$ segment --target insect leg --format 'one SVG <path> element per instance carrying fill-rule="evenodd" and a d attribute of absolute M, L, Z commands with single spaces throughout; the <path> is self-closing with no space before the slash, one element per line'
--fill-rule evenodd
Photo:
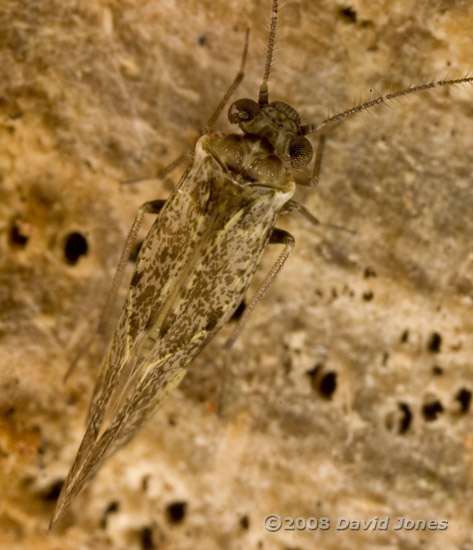
<path fill-rule="evenodd" d="M 324 151 L 325 143 L 326 140 L 324 135 L 322 133 L 319 138 L 314 166 L 311 179 L 309 181 L 308 186 L 316 186 L 319 180 L 320 173 L 322 160 Z"/>
<path fill-rule="evenodd" d="M 126 185 L 141 183 L 147 181 L 160 180 L 165 181 L 167 176 L 176 168 L 185 161 L 192 159 L 192 149 L 188 149 L 182 154 L 156 173 L 156 175 L 152 177 L 122 181 L 121 184 Z"/>
<path fill-rule="evenodd" d="M 164 180 L 170 173 L 187 159 L 191 150 L 188 150 L 182 154 L 169 164 L 156 173 L 156 178 L 160 180 Z"/>
<path fill-rule="evenodd" d="M 248 48 L 249 38 L 249 27 L 246 32 L 244 49 L 243 52 L 239 71 L 234 80 L 227 90 L 213 113 L 209 119 L 206 125 L 204 130 L 204 134 L 211 133 L 213 126 L 217 120 L 231 96 L 235 91 L 243 79 L 244 77 L 244 68 L 246 61 Z"/>
<path fill-rule="evenodd" d="M 92 344 L 95 338 L 103 335 L 106 331 L 111 310 L 116 299 L 116 296 L 124 273 L 127 262 L 134 244 L 145 214 L 158 214 L 165 203 L 164 199 L 147 202 L 140 206 L 137 213 L 130 231 L 127 237 L 118 265 L 113 281 L 112 286 L 108 294 L 106 302 L 101 314 L 96 331 L 79 350 L 70 365 L 64 377 L 64 382 L 66 381 L 79 361 Z"/>
<path fill-rule="evenodd" d="M 289 201 L 285 203 L 280 212 L 280 216 L 286 214 L 296 211 L 300 213 L 310 222 L 315 225 L 321 225 L 321 222 L 307 209 L 302 205 L 293 200 L 289 200 Z"/>
<path fill-rule="evenodd" d="M 284 244 L 284 249 L 268 273 L 255 294 L 246 308 L 244 312 L 232 334 L 225 344 L 225 349 L 230 349 L 243 329 L 252 311 L 256 305 L 261 299 L 266 292 L 275 277 L 279 272 L 295 246 L 295 241 L 292 235 L 284 230 L 276 228 L 274 228 L 269 241 L 270 244 Z"/>
<path fill-rule="evenodd" d="M 247 29 L 245 37 L 245 43 L 243 52 L 239 71 L 234 80 L 227 90 L 205 126 L 203 134 L 206 134 L 211 132 L 214 125 L 231 96 L 235 91 L 245 76 L 244 67 L 246 62 L 249 40 L 249 29 Z M 156 178 L 162 180 L 177 167 L 188 158 L 192 150 L 189 149 L 178 157 L 168 165 L 163 168 L 156 174 Z M 125 183 L 135 183 L 140 180 L 126 181 Z"/>
<path fill-rule="evenodd" d="M 130 231 L 127 237 L 113 281 L 111 289 L 107 297 L 107 301 L 101 316 L 99 326 L 99 333 L 102 334 L 105 330 L 110 312 L 116 297 L 123 275 L 128 260 L 136 240 L 136 237 L 141 226 L 145 214 L 158 214 L 166 202 L 165 200 L 155 200 L 146 202 L 140 206 L 136 215 Z"/>
<path fill-rule="evenodd" d="M 304 217 L 314 225 L 318 225 L 344 231 L 354 235 L 355 232 L 347 228 L 333 224 L 323 223 L 306 208 L 300 204 L 295 201 L 289 200 L 283 207 L 280 212 L 281 215 L 290 213 L 296 211 L 303 215 Z"/>

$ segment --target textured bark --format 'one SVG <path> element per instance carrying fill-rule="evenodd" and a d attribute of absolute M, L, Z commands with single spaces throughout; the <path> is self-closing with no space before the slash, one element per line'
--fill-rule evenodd
<path fill-rule="evenodd" d="M 469 85 L 421 94 L 357 116 L 329 130 L 319 188 L 298 191 L 298 199 L 323 221 L 355 230 L 354 235 L 324 227 L 316 230 L 295 213 L 282 223 L 296 237 L 296 249 L 230 353 L 221 349 L 232 328 L 228 327 L 192 365 L 188 377 L 138 438 L 114 457 L 78 499 L 61 527 L 47 539 L 45 532 L 57 494 L 83 435 L 85 414 L 100 361 L 100 344 L 82 361 L 66 384 L 61 381 L 75 352 L 88 335 L 103 303 L 125 235 L 139 203 L 167 196 L 178 170 L 165 182 L 121 183 L 150 177 L 192 145 L 238 69 L 247 25 L 252 24 L 246 77 L 235 97 L 256 97 L 262 71 L 270 13 L 268 0 L 181 0 L 29 3 L 3 0 L 0 15 L 0 371 L 0 548 L 16 549 L 247 548 L 289 549 L 390 548 L 470 548 L 473 470 L 471 391 L 473 272 L 473 135 L 473 91 Z M 364 100 L 421 82 L 463 76 L 473 69 L 473 10 L 469 1 L 389 2 L 287 0 L 281 11 L 276 60 L 270 83 L 270 99 L 286 101 L 299 111 L 304 122 L 315 122 Z M 269 513 L 295 517 L 329 517 L 330 530 L 265 532 L 263 518 Z M 392 517 L 389 530 L 336 530 L 338 517 L 365 520 Z M 397 518 L 450 521 L 447 531 L 393 530 Z M 280 251 L 270 250 L 257 274 L 253 292 Z M 88 252 L 76 257 L 84 237 Z M 229 130 L 223 114 L 216 127 Z"/>

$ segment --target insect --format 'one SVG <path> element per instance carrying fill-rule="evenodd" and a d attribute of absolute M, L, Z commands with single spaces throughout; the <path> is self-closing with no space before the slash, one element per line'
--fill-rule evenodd
<path fill-rule="evenodd" d="M 141 248 L 126 299 L 92 396 L 85 435 L 62 489 L 51 524 L 51 528 L 59 521 L 74 498 L 94 475 L 106 459 L 127 443 L 185 375 L 187 367 L 232 315 L 244 297 L 266 245 L 271 243 L 284 245 L 283 251 L 249 304 L 229 344 L 233 342 L 253 309 L 289 256 L 294 246 L 294 239 L 290 234 L 276 227 L 278 216 L 297 211 L 317 225 L 318 220 L 302 206 L 292 200 L 296 185 L 313 185 L 318 176 L 324 143 L 321 136 L 311 172 L 307 168 L 313 157 L 312 145 L 306 136 L 352 115 L 401 96 L 436 87 L 472 82 L 473 78 L 438 81 L 385 95 L 328 118 L 317 124 L 302 125 L 298 113 L 289 105 L 280 101 L 269 102 L 268 86 L 277 22 L 278 0 L 273 0 L 271 25 L 265 69 L 257 101 L 245 98 L 233 102 L 228 111 L 229 122 L 238 124 L 242 133 L 223 134 L 213 131 L 213 126 L 242 78 L 247 46 L 244 51 L 241 70 L 209 121 L 206 133 L 197 142 L 192 161 L 168 201 L 151 201 L 140 208 L 124 249 L 111 295 L 112 300 L 123 272 L 123 268 L 144 215 L 149 213 L 158 215 Z"/>

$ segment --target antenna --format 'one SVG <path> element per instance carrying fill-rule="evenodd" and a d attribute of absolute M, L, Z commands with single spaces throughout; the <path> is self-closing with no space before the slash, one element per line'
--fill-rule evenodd
<path fill-rule="evenodd" d="M 276 32 L 278 9 L 278 0 L 273 0 L 272 5 L 272 10 L 271 23 L 265 67 L 262 84 L 261 84 L 259 93 L 258 102 L 261 107 L 268 104 L 269 101 L 268 96 L 268 87 L 267 83 L 270 75 Z"/>
<path fill-rule="evenodd" d="M 311 124 L 304 125 L 300 127 L 300 131 L 301 135 L 305 135 L 315 133 L 328 124 L 338 122 L 353 115 L 381 104 L 385 104 L 390 101 L 405 95 L 412 94 L 431 89 L 436 88 L 467 83 L 473 83 L 473 77 L 465 77 L 460 79 L 444 80 L 419 85 L 392 93 L 381 96 L 372 100 L 356 106 L 345 111 L 327 118 L 317 125 Z"/>

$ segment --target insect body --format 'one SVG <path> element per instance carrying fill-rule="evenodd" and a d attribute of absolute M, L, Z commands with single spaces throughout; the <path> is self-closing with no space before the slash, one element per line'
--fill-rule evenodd
<path fill-rule="evenodd" d="M 290 166 L 301 167 L 311 161 L 312 149 L 307 139 L 299 135 L 300 118 L 290 106 L 281 102 L 268 103 L 267 95 L 258 103 L 245 99 L 234 102 L 229 111 L 230 122 L 239 122 L 244 135 L 209 133 L 200 138 L 196 146 L 193 161 L 170 198 L 163 205 L 158 201 L 148 204 L 148 211 L 160 211 L 142 246 L 124 306 L 92 398 L 86 433 L 62 490 L 51 526 L 56 523 L 74 497 L 94 474 L 105 459 L 130 440 L 140 426 L 184 376 L 188 365 L 231 316 L 242 300 L 268 241 L 283 243 L 285 248 L 270 274 L 270 279 L 280 270 L 293 245 L 292 236 L 275 228 L 279 214 L 297 207 L 290 200 L 296 187 Z"/>
<path fill-rule="evenodd" d="M 325 125 L 398 96 L 432 87 L 470 81 L 466 79 L 428 84 L 382 97 L 334 116 L 317 125 L 301 126 L 299 115 L 293 108 L 282 102 L 269 103 L 267 86 L 276 26 L 277 0 L 273 0 L 273 14 L 266 67 L 258 102 L 243 98 L 231 104 L 228 115 L 230 122 L 239 124 L 243 134 L 206 133 L 197 143 L 192 162 L 183 175 L 178 186 L 166 202 L 156 201 L 145 204 L 141 212 L 159 213 L 141 248 L 126 299 L 92 397 L 85 436 L 61 492 L 51 526 L 61 518 L 72 500 L 95 474 L 103 462 L 132 438 L 143 423 L 184 376 L 188 365 L 229 319 L 244 297 L 266 245 L 270 242 L 284 244 L 284 249 L 248 308 L 243 322 L 289 255 L 294 243 L 292 236 L 275 227 L 280 215 L 297 209 L 317 224 L 316 219 L 291 199 L 300 178 L 300 172 L 311 160 L 313 153 L 311 144 L 304 135 L 316 131 Z M 320 165 L 319 153 L 314 163 L 314 176 Z M 130 235 L 136 234 L 137 222 Z M 227 93 L 221 105 L 229 98 Z"/>

